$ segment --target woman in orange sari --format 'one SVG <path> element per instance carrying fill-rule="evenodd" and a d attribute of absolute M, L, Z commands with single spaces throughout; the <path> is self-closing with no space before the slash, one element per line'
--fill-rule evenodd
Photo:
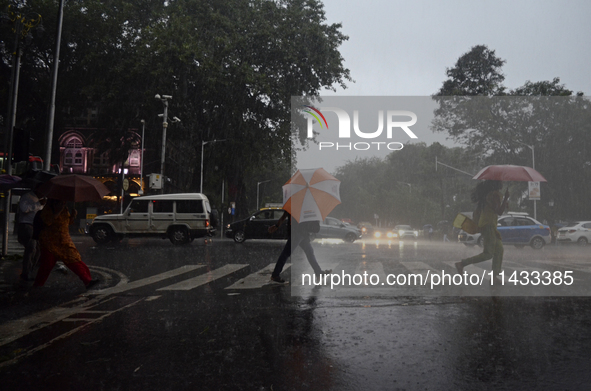
<path fill-rule="evenodd" d="M 72 224 L 76 216 L 76 211 L 70 214 L 64 201 L 53 199 L 48 199 L 46 206 L 39 212 L 42 223 L 42 227 L 39 233 L 39 242 L 41 251 L 40 260 L 40 266 L 33 287 L 39 287 L 43 286 L 47 279 L 57 260 L 61 260 L 71 270 L 79 277 L 88 289 L 99 283 L 99 279 L 92 279 L 90 272 L 86 264 L 82 261 L 79 253 L 71 239 L 69 232 L 69 225 Z"/>

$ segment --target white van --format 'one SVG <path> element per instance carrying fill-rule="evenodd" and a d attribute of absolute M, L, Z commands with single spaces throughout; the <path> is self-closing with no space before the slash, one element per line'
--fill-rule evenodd
<path fill-rule="evenodd" d="M 212 224 L 212 210 L 208 199 L 205 195 L 198 193 L 180 193 L 137 197 L 133 199 L 123 214 L 109 214 L 97 216 L 86 231 L 99 244 L 120 240 L 126 237 L 157 237 L 168 238 L 174 244 L 183 244 L 191 242 L 195 238 L 211 236 L 215 233 L 215 224 Z"/>

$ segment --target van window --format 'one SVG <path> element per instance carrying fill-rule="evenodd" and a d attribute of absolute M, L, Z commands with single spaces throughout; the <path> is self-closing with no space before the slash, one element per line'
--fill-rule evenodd
<path fill-rule="evenodd" d="M 200 200 L 176 200 L 176 213 L 203 213 L 203 202 Z"/>
<path fill-rule="evenodd" d="M 149 200 L 134 200 L 130 205 L 130 213 L 147 213 L 148 211 Z"/>
<path fill-rule="evenodd" d="M 173 211 L 173 201 L 171 200 L 154 200 L 153 203 L 153 213 L 172 213 Z"/>

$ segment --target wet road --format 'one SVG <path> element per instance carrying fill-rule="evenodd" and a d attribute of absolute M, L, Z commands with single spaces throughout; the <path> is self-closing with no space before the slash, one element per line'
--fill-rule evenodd
<path fill-rule="evenodd" d="M 241 245 L 219 240 L 210 245 L 195 241 L 191 246 L 175 247 L 164 241 L 129 240 L 117 245 L 95 247 L 89 239 L 79 237 L 76 242 L 92 272 L 103 280 L 97 291 L 85 291 L 75 276 L 53 273 L 41 292 L 4 292 L 0 328 L 0 383 L 11 389 L 161 390 L 232 389 L 257 390 L 375 390 L 437 390 L 542 389 L 589 390 L 591 349 L 591 301 L 585 297 L 569 297 L 570 290 L 562 290 L 562 296 L 505 296 L 504 289 L 519 295 L 522 287 L 486 287 L 485 293 L 454 287 L 449 291 L 424 294 L 407 286 L 360 285 L 355 287 L 303 286 L 297 281 L 309 270 L 300 253 L 293 256 L 293 265 L 283 275 L 291 280 L 290 286 L 265 286 L 269 271 L 284 242 L 250 241 Z M 413 244 L 358 242 L 349 244 L 326 241 L 313 244 L 320 263 L 335 273 L 377 275 L 383 282 L 386 275 L 424 275 L 428 272 L 453 273 L 453 261 L 477 253 L 479 249 L 450 244 L 420 242 Z M 541 250 L 505 248 L 506 271 L 572 271 L 575 285 L 585 286 L 590 278 L 588 249 L 551 247 Z M 491 268 L 489 263 L 483 263 L 482 270 Z M 538 293 L 548 287 L 539 285 Z"/>

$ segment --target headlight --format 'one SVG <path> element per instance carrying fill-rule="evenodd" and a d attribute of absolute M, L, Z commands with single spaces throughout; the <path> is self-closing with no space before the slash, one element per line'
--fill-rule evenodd
<path fill-rule="evenodd" d="M 381 236 L 381 232 L 375 232 L 374 234 L 375 238 L 380 238 Z"/>
<path fill-rule="evenodd" d="M 393 232 L 388 232 L 387 235 L 388 238 L 392 238 L 396 236 Z"/>
<path fill-rule="evenodd" d="M 231 227 L 231 225 L 229 224 L 225 227 L 228 229 L 232 228 Z"/>
<path fill-rule="evenodd" d="M 415 236 L 418 236 L 418 231 L 415 231 L 413 232 Z"/>

